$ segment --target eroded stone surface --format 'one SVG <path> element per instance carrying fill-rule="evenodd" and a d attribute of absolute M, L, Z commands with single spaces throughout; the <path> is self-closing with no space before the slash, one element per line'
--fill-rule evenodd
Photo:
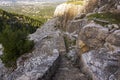
<path fill-rule="evenodd" d="M 89 23 L 80 30 L 78 42 L 79 43 L 78 46 L 79 50 L 80 60 L 81 64 L 83 64 L 81 68 L 82 68 L 82 71 L 90 75 L 93 80 L 119 80 L 120 78 L 120 47 L 120 33 L 119 29 L 116 30 L 112 32 L 109 31 L 107 27 L 106 29 L 105 27 L 98 24 L 93 23 Z M 88 49 L 84 48 L 86 47 L 90 48 Z M 87 51 L 82 51 L 82 50 L 86 50 Z"/>
<path fill-rule="evenodd" d="M 55 30 L 54 26 L 55 27 L 57 19 L 56 18 L 49 21 L 44 25 L 43 25 L 41 29 L 39 29 L 34 33 L 30 35 L 30 39 L 35 41 L 35 45 L 33 51 L 31 53 L 27 53 L 27 54 L 21 56 L 17 61 L 17 69 L 14 69 L 16 70 L 10 72 L 10 74 L 9 75 L 8 70 L 3 69 L 6 67 L 0 67 L 0 79 L 5 80 L 34 80 L 41 79 L 39 80 L 43 79 L 48 80 L 48 78 L 50 78 L 54 73 L 56 69 L 56 67 L 55 67 L 59 62 L 58 63 L 59 56 L 59 52 L 60 54 L 62 49 L 63 50 L 65 51 L 63 38 L 62 37 L 60 34 L 60 31 L 56 30 Z M 48 71 L 53 67 L 54 67 L 52 71 Z M 47 77 L 44 77 L 45 76 Z"/>
<path fill-rule="evenodd" d="M 120 46 L 120 30 L 117 30 L 111 34 L 107 37 L 106 41 L 113 45 L 118 46 Z"/>
<path fill-rule="evenodd" d="M 78 33 L 81 28 L 87 24 L 87 20 L 85 18 L 84 20 L 82 19 L 83 20 L 79 19 L 77 20 L 73 20 L 69 22 L 68 23 L 67 28 L 66 26 L 66 31 L 70 33 L 72 33 L 76 31 Z"/>
<path fill-rule="evenodd" d="M 108 29 L 101 26 L 101 25 L 93 23 L 91 23 L 87 25 L 82 28 L 79 34 L 79 39 L 81 40 L 91 48 L 95 48 L 102 47 L 105 41 L 105 39 L 108 35 Z"/>
<path fill-rule="evenodd" d="M 64 4 L 60 4 L 59 7 L 58 5 L 54 13 L 54 16 L 65 16 L 65 17 L 69 19 L 67 20 L 71 19 L 81 12 L 82 12 L 83 8 L 83 6 L 79 5 L 72 4 L 62 3 Z"/>
<path fill-rule="evenodd" d="M 87 72 L 86 73 L 90 74 L 92 76 L 93 80 L 119 80 L 120 78 L 119 73 L 120 75 L 119 71 L 120 63 L 120 51 L 112 52 L 107 51 L 105 48 L 102 48 L 98 50 L 92 50 L 82 55 L 82 59 L 80 60 L 84 61 L 83 70 Z M 109 78 L 113 77 L 112 78 L 112 79 Z"/>

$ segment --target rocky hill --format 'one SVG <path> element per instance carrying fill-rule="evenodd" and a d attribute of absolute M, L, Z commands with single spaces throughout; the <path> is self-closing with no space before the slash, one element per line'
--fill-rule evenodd
<path fill-rule="evenodd" d="M 58 27 L 61 29 L 69 33 L 66 33 L 72 36 L 70 37 L 68 37 L 68 41 L 66 41 L 70 43 L 67 44 L 71 44 L 70 42 L 73 41 L 74 37 L 76 39 L 76 43 L 77 47 L 76 46 L 78 57 L 79 55 L 79 63 L 81 71 L 87 75 L 93 80 L 119 80 L 120 78 L 119 74 L 120 74 L 120 66 L 119 64 L 120 60 L 119 54 L 120 48 L 119 44 L 120 44 L 119 36 L 120 38 L 120 30 L 119 32 L 120 26 L 120 7 L 119 3 L 120 3 L 118 0 L 109 0 L 104 1 L 98 0 L 85 0 L 87 1 L 83 4 L 84 6 L 84 8 L 81 7 L 81 8 L 78 12 L 82 11 L 81 12 L 78 16 L 76 13 L 77 16 L 70 18 L 72 16 L 68 16 L 73 13 L 75 9 L 74 9 L 70 12 L 71 7 L 68 8 L 70 9 L 63 10 L 65 11 L 60 10 L 61 15 L 60 16 L 60 20 L 59 20 L 62 25 Z M 56 14 L 56 12 L 59 13 L 59 9 L 57 9 L 56 7 L 56 11 L 55 14 L 59 16 L 59 14 Z M 71 47 L 71 46 L 72 45 L 68 46 Z M 76 7 L 78 6 L 77 4 Z M 62 6 L 61 4 L 60 6 Z M 59 8 L 59 6 L 57 7 Z M 75 8 L 75 5 L 74 6 Z"/>
<path fill-rule="evenodd" d="M 2 63 L 1 61 L 0 66 L 0 79 L 5 80 L 120 80 L 120 1 L 118 0 L 87 0 L 81 1 L 83 0 L 77 0 L 77 2 L 69 2 L 59 5 L 56 9 L 54 15 L 55 17 L 44 24 L 42 28 L 40 28 L 34 33 L 30 35 L 29 36 L 31 40 L 34 40 L 35 44 L 33 51 L 28 54 L 22 55 L 17 61 L 17 68 L 12 71 L 11 69 L 7 69 Z"/>
<path fill-rule="evenodd" d="M 104 0 L 106 1 L 98 0 L 86 0 L 87 4 L 85 4 L 84 8 L 80 10 L 83 10 L 80 14 L 75 17 L 71 18 L 73 19 L 68 19 L 70 18 L 65 16 L 65 15 L 70 15 L 69 10 L 64 11 L 66 12 L 59 11 L 66 14 L 61 15 L 65 17 L 62 19 L 64 20 L 60 20 L 60 23 L 63 23 L 62 28 L 62 30 L 65 30 L 70 36 L 71 34 L 73 38 L 75 37 L 76 39 L 77 51 L 78 57 L 79 55 L 80 68 L 84 74 L 89 75 L 89 77 L 93 80 L 120 80 L 120 57 L 119 58 L 120 52 L 120 45 L 119 47 L 120 41 L 120 7 L 119 9 L 120 5 L 119 6 L 120 1 L 118 0 Z M 68 42 L 72 41 L 72 38 L 69 38 L 70 41 Z M 73 9 L 72 11 L 74 12 Z M 69 9 L 71 9 L 70 7 Z M 71 44 L 70 42 L 69 44 Z"/>

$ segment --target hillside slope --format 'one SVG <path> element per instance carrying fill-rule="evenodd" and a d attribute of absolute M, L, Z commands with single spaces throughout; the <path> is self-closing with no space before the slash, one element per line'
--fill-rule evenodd
<path fill-rule="evenodd" d="M 79 13 L 79 9 L 74 7 L 76 7 L 79 5 L 74 4 L 74 6 L 70 4 L 69 3 L 61 6 L 61 5 L 56 8 L 56 12 L 55 17 L 44 24 L 42 28 L 38 28 L 35 33 L 29 35 L 30 39 L 35 41 L 35 45 L 32 51 L 27 54 L 22 55 L 18 60 L 17 58 L 17 68 L 13 70 L 6 68 L 1 62 L 0 71 L 0 79 L 7 80 L 75 80 L 73 79 L 80 80 L 120 80 L 120 17 L 120 1 L 118 0 L 85 0 L 86 2 L 84 6 L 82 8 L 82 12 Z M 78 10 L 78 14 L 73 14 L 76 13 L 76 10 Z M 61 15 L 58 14 L 62 12 L 63 14 Z M 64 6 L 68 6 L 67 8 Z"/>
<path fill-rule="evenodd" d="M 28 34 L 30 34 L 36 31 L 37 28 L 41 26 L 39 25 L 42 25 L 42 22 L 37 20 L 35 20 L 26 16 L 16 14 L 7 12 L 3 10 L 0 9 L 0 44 L 2 44 L 3 48 L 2 46 L 0 51 L 3 51 L 3 55 L 1 52 L 0 59 L 1 57 L 2 61 L 6 67 L 16 67 L 16 62 L 17 58 L 18 58 L 23 54 L 31 50 L 32 49 L 34 44 L 33 41 L 28 40 Z"/>
<path fill-rule="evenodd" d="M 32 32 L 31 30 L 31 33 L 35 31 L 35 29 L 39 27 L 43 24 L 42 21 L 36 20 L 26 16 L 20 15 L 14 13 L 10 13 L 5 11 L 1 9 L 0 10 L 0 30 L 3 30 L 1 29 L 8 25 L 13 27 L 20 28 L 28 28 L 26 29 L 30 31 L 30 27 L 32 31 L 33 30 Z"/>

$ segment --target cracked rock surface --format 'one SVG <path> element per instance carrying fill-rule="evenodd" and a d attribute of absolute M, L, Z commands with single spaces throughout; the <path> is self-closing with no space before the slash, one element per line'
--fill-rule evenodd
<path fill-rule="evenodd" d="M 92 77 L 93 80 L 120 80 L 120 74 L 119 76 L 120 72 L 120 30 L 118 29 L 112 32 L 112 33 L 108 31 L 108 29 L 104 27 L 99 25 L 100 24 L 91 23 L 89 24 L 88 24 L 82 28 L 79 34 L 78 42 L 80 43 L 78 44 L 79 50 L 79 55 L 81 55 L 80 60 L 80 61 L 83 65 L 82 66 L 82 71 L 88 74 Z M 87 50 L 86 48 L 87 46 Z"/>
<path fill-rule="evenodd" d="M 40 79 L 44 76 L 46 76 L 45 79 L 43 77 L 43 80 L 50 80 L 48 79 L 52 74 L 53 76 L 53 74 L 56 69 L 57 62 L 58 64 L 59 62 L 59 52 L 60 54 L 61 50 L 65 50 L 64 45 L 64 41 L 61 35 L 60 36 L 60 31 L 56 30 L 55 30 L 54 26 L 56 25 L 57 18 L 53 18 L 55 19 L 52 19 L 42 26 L 42 28 L 37 30 L 37 31 L 29 36 L 31 40 L 34 40 L 35 44 L 33 51 L 30 53 L 28 54 L 27 52 L 26 54 L 21 56 L 17 61 L 17 67 L 14 71 L 10 71 L 6 68 L 3 66 L 5 65 L 1 66 L 0 67 L 0 80 L 36 80 Z M 51 70 L 51 67 L 53 67 L 52 71 L 48 71 L 50 70 L 49 69 Z"/>

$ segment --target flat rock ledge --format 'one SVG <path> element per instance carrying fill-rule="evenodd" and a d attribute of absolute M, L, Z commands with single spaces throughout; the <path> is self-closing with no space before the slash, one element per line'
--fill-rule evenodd
<path fill-rule="evenodd" d="M 28 55 L 28 53 L 24 55 L 21 56 L 17 61 L 17 69 L 15 69 L 15 70 L 11 72 L 6 68 L 4 66 L 0 67 L 0 80 L 50 80 L 50 79 L 54 73 L 57 69 L 57 68 L 59 65 L 60 58 L 59 53 L 62 53 L 60 52 L 65 51 L 64 41 L 60 31 L 55 29 L 57 18 L 53 18 L 55 19 L 52 19 L 43 25 L 42 28 L 39 29 L 34 33 L 30 35 L 29 36 L 31 40 L 34 40 L 35 44 L 34 48 Z"/>

